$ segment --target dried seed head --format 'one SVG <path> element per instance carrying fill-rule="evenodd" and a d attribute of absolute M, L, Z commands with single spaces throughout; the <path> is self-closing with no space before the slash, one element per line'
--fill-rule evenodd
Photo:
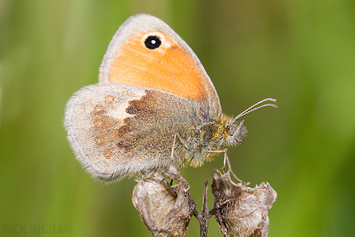
<path fill-rule="evenodd" d="M 143 179 L 137 179 L 136 181 L 138 182 L 133 191 L 132 200 L 133 204 L 140 214 L 142 221 L 148 228 L 152 232 L 153 236 L 184 236 L 195 208 L 195 204 L 190 196 L 188 183 L 187 183 L 178 172 L 173 175 L 178 178 L 178 184 L 173 187 L 160 175 L 155 175 L 155 177 Z"/>
<path fill-rule="evenodd" d="M 212 173 L 213 180 L 212 187 L 212 192 L 215 198 L 216 219 L 224 235 L 228 236 L 249 237 L 266 237 L 268 233 L 269 225 L 268 211 L 271 209 L 272 205 L 277 199 L 277 194 L 268 183 L 262 183 L 254 188 L 247 187 L 239 183 L 237 184 L 231 180 L 229 172 L 223 175 L 220 174 L 218 170 Z M 220 177 L 217 173 L 221 175 Z"/>

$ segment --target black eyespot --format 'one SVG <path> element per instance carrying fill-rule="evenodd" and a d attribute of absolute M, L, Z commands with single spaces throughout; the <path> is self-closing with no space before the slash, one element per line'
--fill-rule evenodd
<path fill-rule="evenodd" d="M 161 44 L 162 43 L 159 37 L 154 35 L 152 36 L 148 36 L 145 41 L 146 42 L 144 42 L 147 48 L 150 49 L 154 49 L 158 48 Z"/>

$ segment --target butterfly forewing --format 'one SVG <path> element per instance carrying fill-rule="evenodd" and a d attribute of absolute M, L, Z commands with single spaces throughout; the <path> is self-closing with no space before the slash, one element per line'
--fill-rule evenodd
<path fill-rule="evenodd" d="M 168 92 L 182 98 L 198 101 L 202 109 L 213 117 L 219 117 L 222 111 L 218 95 L 209 77 L 203 67 L 197 56 L 181 37 L 165 23 L 156 17 L 145 14 L 139 14 L 128 19 L 119 29 L 116 33 L 111 42 L 106 53 L 100 69 L 99 84 L 105 84 L 118 83 L 127 85 L 159 90 L 164 92 Z M 152 50 L 146 47 L 144 43 L 146 38 L 152 35 L 159 36 L 162 42 L 160 47 Z"/>

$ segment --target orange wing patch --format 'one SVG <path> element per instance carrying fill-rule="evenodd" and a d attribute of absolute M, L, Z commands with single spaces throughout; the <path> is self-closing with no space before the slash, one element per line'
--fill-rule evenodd
<path fill-rule="evenodd" d="M 165 34 L 161 32 L 165 37 L 164 41 L 160 47 L 153 50 L 146 48 L 142 40 L 145 34 L 141 32 L 129 38 L 126 43 L 122 44 L 119 51 L 110 66 L 108 78 L 109 82 L 119 83 L 127 85 L 154 89 L 171 93 L 179 97 L 199 100 L 208 98 L 206 88 L 203 84 L 205 75 L 201 73 L 197 65 L 191 55 L 187 52 L 179 45 Z"/>

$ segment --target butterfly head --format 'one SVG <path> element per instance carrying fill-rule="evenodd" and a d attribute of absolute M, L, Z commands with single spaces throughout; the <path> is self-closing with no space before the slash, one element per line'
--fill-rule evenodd
<path fill-rule="evenodd" d="M 238 115 L 233 119 L 225 119 L 227 122 L 225 135 L 226 139 L 226 143 L 231 146 L 236 145 L 243 143 L 245 137 L 247 133 L 247 130 L 243 119 L 239 124 L 237 121 L 238 119 L 247 114 L 258 109 L 269 106 L 276 108 L 278 107 L 275 104 L 271 103 L 264 103 L 269 101 L 274 102 L 276 102 L 276 99 L 272 98 L 267 98 L 265 99 L 260 101 L 248 108 Z"/>
<path fill-rule="evenodd" d="M 226 127 L 226 141 L 227 145 L 232 146 L 238 145 L 243 143 L 244 139 L 244 138 L 247 134 L 247 129 L 244 123 L 244 120 L 242 120 L 239 124 L 236 120 L 232 119 Z"/>

